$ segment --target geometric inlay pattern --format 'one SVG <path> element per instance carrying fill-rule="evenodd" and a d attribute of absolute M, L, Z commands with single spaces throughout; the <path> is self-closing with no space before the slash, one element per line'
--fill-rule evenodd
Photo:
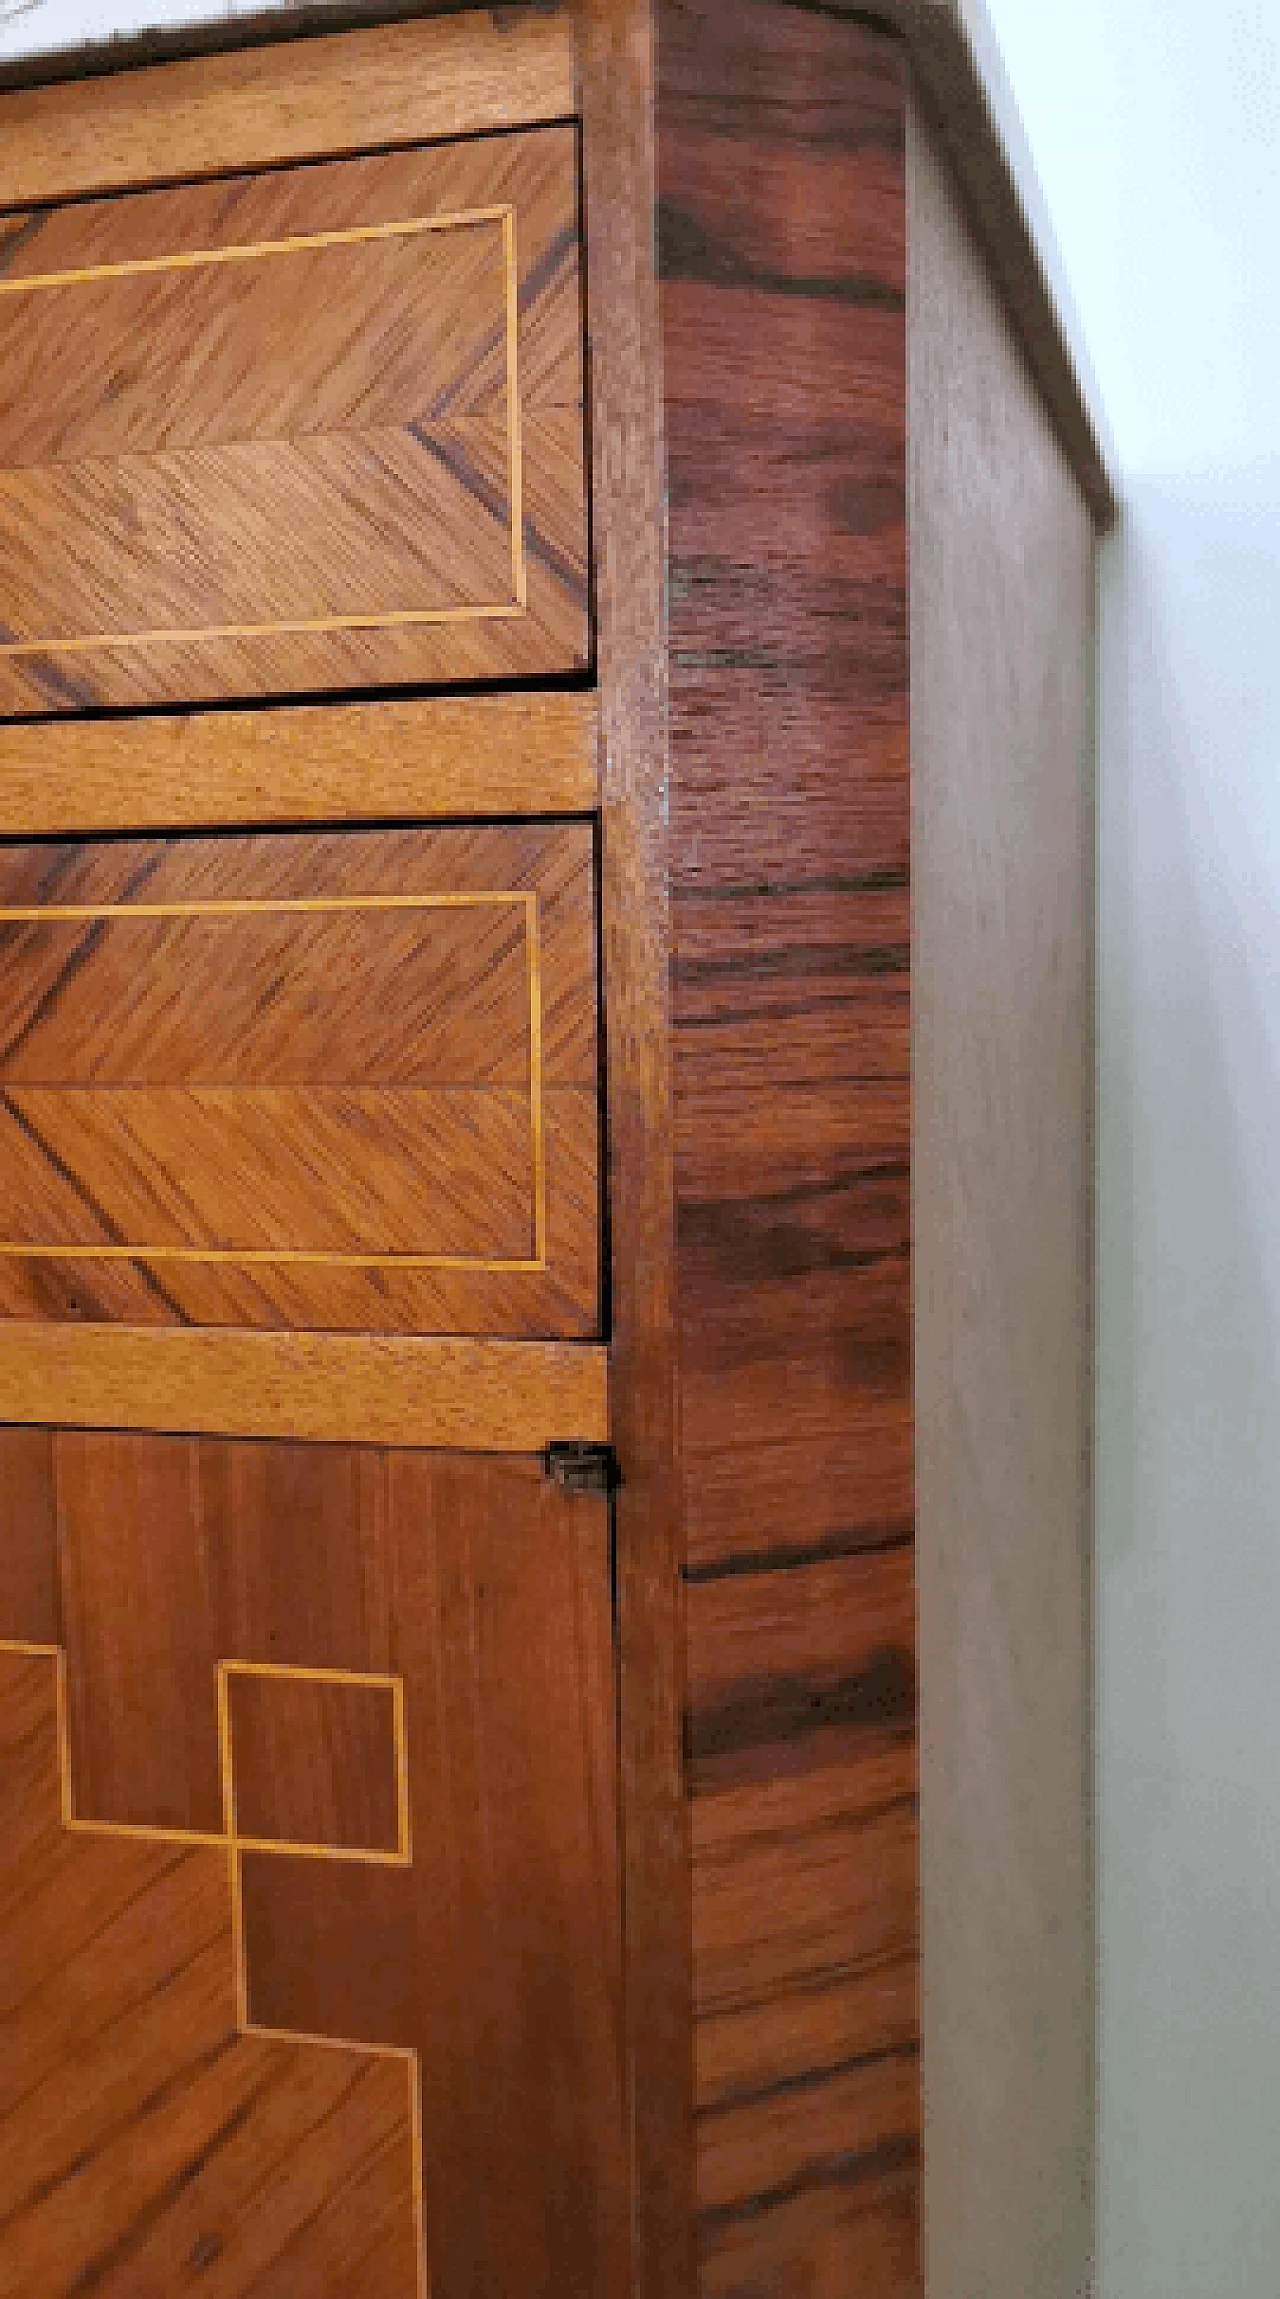
<path fill-rule="evenodd" d="M 243 1851 L 288 1852 L 296 1856 L 407 1864 L 411 1857 L 409 1779 L 402 1679 L 384 1674 L 303 1668 L 288 1664 L 235 1661 L 221 1663 L 218 1671 L 228 1832 Z M 348 1755 L 345 1764 L 333 1760 L 338 1746 Z"/>
<path fill-rule="evenodd" d="M 626 2285 L 612 1635 L 606 1501 L 559 1492 L 534 1456 L 63 1429 L 0 1428 L 0 2299 L 425 2299 L 510 2299 L 598 2299 Z"/>
<path fill-rule="evenodd" d="M 370 2208 L 357 2182 L 357 2202 L 363 2202 L 375 2223 L 377 2255 L 391 2281 L 350 2286 L 353 2299 L 411 2299 L 428 2299 L 429 2283 L 423 2225 L 420 2060 L 416 2049 L 388 2043 L 348 2043 L 339 2038 L 264 2024 L 252 2017 L 243 1920 L 243 1858 L 247 1852 L 286 1854 L 296 1860 L 404 1867 L 411 1858 L 403 1683 L 391 1676 L 236 1662 L 218 1664 L 217 1679 L 224 1827 L 220 1832 L 94 1821 L 76 1813 L 67 1717 L 66 1659 L 62 1648 L 0 1639 L 0 1858 L 7 1849 L 14 1866 L 13 1884 L 28 1890 L 32 1837 L 50 1817 L 46 1785 L 38 1778 L 40 1754 L 54 1758 L 57 1827 L 68 1836 L 226 1853 L 227 1944 L 236 2036 L 266 2044 L 287 2043 L 400 2064 L 406 2088 L 399 2118 L 392 2095 L 377 2111 L 372 2129 L 381 2134 L 373 2153 L 383 2164 L 383 2193 Z M 329 1696 L 382 1694 L 386 1703 L 396 1840 L 391 1849 L 238 1834 L 234 1715 L 236 1687 L 245 1685 L 316 1692 Z M 5 2188 L 18 2199 L 16 2210 L 0 2210 L 0 2242 L 6 2222 L 14 2222 L 13 2251 L 0 2266 L 0 2294 L 27 2299 L 53 2299 L 65 2289 L 107 2291 L 138 2298 L 153 2285 L 130 2278 L 138 2273 L 136 2254 L 149 2252 L 146 2228 L 113 2237 L 105 2255 L 87 2262 L 72 2285 L 47 2279 L 66 2247 L 47 2225 L 62 2189 L 80 2180 L 80 2158 L 58 2165 L 59 2142 L 66 2138 L 66 2102 L 45 2133 L 45 2157 L 36 2143 L 29 2166 L 9 2158 Z M 20 1989 L 15 2001 L 0 2000 L 0 2015 L 8 2024 L 20 2008 L 24 2017 L 14 2032 L 33 2062 L 24 2072 L 39 2093 L 39 2021 Z M 396 2230 L 394 2162 L 406 2158 L 411 2252 L 403 2228 Z M 221 2234 L 196 2238 L 186 2262 L 192 2270 L 212 2266 L 226 2243 Z M 173 1873 L 164 1866 L 148 1868 L 138 1887 L 145 1902 L 149 1882 L 158 1903 L 172 1896 L 160 1890 Z M 15 2086 L 0 2087 L 0 2116 L 26 2100 L 22 2071 Z M 77 1977 L 73 1960 L 52 1975 L 76 2007 Z M 320 2286 L 300 2280 L 295 2288 L 328 2292 L 348 2289 L 326 2269 Z M 145 1947 L 148 1928 L 169 1927 L 156 1908 L 134 1931 Z M 100 2137 L 105 2157 L 111 2160 L 113 2118 L 121 2112 L 118 2098 Z M 94 2213 L 82 2193 L 75 2206 L 91 2230 Z M 33 1663 L 46 1664 L 53 1701 L 36 1680 L 46 1669 L 30 1670 Z M 262 2290 L 293 2292 L 294 2282 L 263 2282 Z M 0 1879 L 0 1920 L 13 1914 Z M 354 2080 L 367 2109 L 369 2084 L 359 2073 Z M 27 2112 L 21 2129 L 44 2130 L 39 2119 Z M 84 2012 L 87 2042 L 95 2017 L 91 2004 Z M 145 2121 L 148 2104 L 144 2095 L 133 2111 Z M 317 1752 L 303 1750 L 301 1777 Z M 304 2130 L 289 2137 L 298 2148 L 306 2144 Z M 289 2192 L 308 2183 L 301 2173 L 289 2185 Z M 405 2280 L 406 2259 L 412 2257 L 413 2280 Z M 31 1812 L 44 1792 L 45 1814 Z M 15 1781 L 9 1762 L 19 1759 L 19 1776 Z M 33 1747 L 39 1752 L 34 1769 L 27 1760 Z M 147 2153 L 154 2153 L 155 2139 L 148 2133 Z M 18 2147 L 17 2140 L 6 2135 L 6 2149 Z M 124 2130 L 134 2103 L 126 2102 Z M 211 1898 L 205 1876 L 203 1898 Z"/>

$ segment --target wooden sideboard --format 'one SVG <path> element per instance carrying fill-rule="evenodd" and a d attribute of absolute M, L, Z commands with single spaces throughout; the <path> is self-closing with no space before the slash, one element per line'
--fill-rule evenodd
<path fill-rule="evenodd" d="M 329 30 L 280 20 L 188 35 L 205 54 L 86 53 L 0 90 L 0 1968 L 11 2076 L 0 2099 L 0 2294 L 393 2299 L 1073 2299 L 1089 2273 L 1093 2087 L 1088 1715 L 1093 616 L 1096 539 L 1114 512 L 1104 456 L 959 12 L 937 0 L 811 10 L 774 0 L 584 0 Z"/>

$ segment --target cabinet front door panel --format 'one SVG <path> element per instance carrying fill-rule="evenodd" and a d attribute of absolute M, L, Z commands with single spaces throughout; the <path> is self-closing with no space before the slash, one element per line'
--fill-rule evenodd
<path fill-rule="evenodd" d="M 5 2229 L 0 2290 L 17 2298 L 163 2299 L 190 2287 L 234 2299 L 481 2299 L 611 2299 L 626 2231 L 621 2198 L 617 1902 L 607 1503 L 562 1493 L 520 1458 L 25 1430 L 0 1436 L 0 1467 L 17 1568 L 0 1595 L 0 1978 L 8 2045 L 0 2098 Z"/>

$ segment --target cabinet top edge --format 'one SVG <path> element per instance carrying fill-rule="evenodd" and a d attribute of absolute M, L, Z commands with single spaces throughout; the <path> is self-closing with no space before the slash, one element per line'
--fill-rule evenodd
<path fill-rule="evenodd" d="M 387 146 L 505 133 L 571 120 L 578 112 L 576 34 L 569 11 L 537 5 L 463 8 L 388 0 L 272 0 L 242 12 L 208 14 L 220 0 L 178 0 L 187 20 L 156 28 L 153 18 L 170 0 L 111 0 L 105 13 L 116 29 L 68 41 L 64 14 L 62 44 L 42 47 L 39 8 L 0 23 L 0 209 L 25 208 L 150 183 L 298 162 Z"/>
<path fill-rule="evenodd" d="M 897 33 L 909 50 L 916 101 L 942 149 L 1015 334 L 1061 440 L 1099 532 L 1106 533 L 1119 513 L 1118 463 L 1079 317 L 1014 95 L 983 0 L 826 0 L 842 12 L 872 19 Z"/>
<path fill-rule="evenodd" d="M 1118 513 L 1117 462 L 1084 339 L 1014 97 L 983 0 L 821 0 L 824 10 L 878 23 L 902 39 L 910 55 L 914 94 L 944 152 L 1013 328 L 1100 532 L 1108 530 Z M 217 0 L 189 0 L 192 15 L 182 25 L 151 29 L 146 20 L 156 0 L 132 0 L 133 28 L 75 46 L 41 48 L 39 13 L 19 18 L 6 53 L 0 50 L 0 103 L 21 89 L 44 90 L 47 105 L 56 85 L 155 66 L 200 69 L 199 60 L 222 56 L 234 74 L 236 51 L 351 41 L 396 24 L 405 43 L 439 44 L 442 64 L 467 43 L 475 119 L 435 118 L 423 103 L 419 134 L 461 133 L 564 115 L 574 100 L 573 9 L 527 0 L 498 9 L 451 5 L 442 0 L 281 0 L 212 18 L 202 12 Z M 492 84 L 497 50 L 523 81 L 523 120 L 501 119 Z"/>
<path fill-rule="evenodd" d="M 540 39 L 555 46 L 558 34 L 571 42 L 571 0 L 179 0 L 182 12 L 168 12 L 172 0 L 118 0 L 95 13 L 87 5 L 82 16 L 95 27 L 78 38 L 69 29 L 77 11 L 60 12 L 59 31 L 46 37 L 39 9 L 31 1 L 0 20 L 0 94 L 115 73 L 364 32 L 397 24 L 440 39 L 443 48 L 459 37 L 492 48 Z"/>

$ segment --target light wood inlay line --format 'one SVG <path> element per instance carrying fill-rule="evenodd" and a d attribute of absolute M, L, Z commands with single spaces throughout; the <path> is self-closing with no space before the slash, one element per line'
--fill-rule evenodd
<path fill-rule="evenodd" d="M 0 281 L 0 297 L 71 289 L 109 280 L 203 269 L 357 244 L 411 238 L 438 231 L 499 226 L 503 251 L 507 418 L 510 495 L 511 599 L 453 607 L 393 610 L 320 617 L 84 633 L 69 637 L 27 638 L 0 642 L 0 658 L 17 659 L 96 652 L 103 647 L 142 647 L 188 643 L 194 640 L 247 640 L 264 636 L 303 636 L 519 618 L 527 613 L 527 578 L 523 510 L 522 436 L 518 384 L 519 285 L 515 209 L 507 202 L 487 207 L 227 247 L 192 250 Z"/>
<path fill-rule="evenodd" d="M 247 2019 L 247 1980 L 244 1950 L 242 1871 L 236 1844 L 234 1787 L 232 1765 L 229 1689 L 226 1671 L 220 1666 L 217 1672 L 217 1723 L 224 1840 L 228 1850 L 228 1868 L 232 1921 L 233 1955 L 238 2025 L 243 2029 Z M 65 1661 L 60 1655 L 60 1674 L 65 1671 Z"/>
<path fill-rule="evenodd" d="M 310 913 L 336 911 L 480 906 L 537 901 L 535 896 L 509 891 L 398 895 L 394 894 L 320 897 L 211 899 L 154 904 L 136 902 L 75 906 L 44 905 L 0 909 L 0 922 L 44 922 L 52 919 L 85 922 L 112 917 L 169 917 L 211 915 L 231 916 L 270 913 Z"/>
<path fill-rule="evenodd" d="M 295 1665 L 222 1661 L 218 1665 L 217 1708 L 224 1819 L 230 1879 L 234 1967 L 239 2030 L 266 2040 L 302 2041 L 345 2052 L 367 2052 L 404 2063 L 408 2083 L 412 2200 L 419 2299 L 430 2299 L 430 2281 L 427 2263 L 423 2188 L 422 2089 L 420 2053 L 411 2047 L 362 2043 L 259 2023 L 249 2019 L 247 1958 L 244 1932 L 242 1860 L 243 1851 L 273 1851 L 320 1858 L 318 1848 L 266 1842 L 237 1835 L 234 1783 L 234 1762 L 229 1689 L 233 1674 L 282 1679 L 387 1688 L 392 1694 L 399 1830 L 398 1851 L 393 1855 L 328 1851 L 328 1856 L 377 1862 L 383 1865 L 409 1865 L 412 1859 L 408 1761 L 403 1679 L 381 1674 L 306 1668 Z M 59 1653 L 60 1691 L 66 1662 Z"/>
<path fill-rule="evenodd" d="M 406 2067 L 411 2141 L 411 2173 L 418 2299 L 431 2299 L 426 2255 L 422 2168 L 421 2062 L 419 2053 L 410 2047 L 355 2041 L 255 2023 L 248 2016 L 249 1993 L 244 1930 L 241 1856 L 246 1851 L 271 1852 L 305 1858 L 335 1858 L 403 1866 L 410 1862 L 407 1744 L 405 1739 L 403 1679 L 383 1675 L 294 1666 L 221 1661 L 217 1668 L 217 1718 L 224 1830 L 221 1835 L 176 1829 L 87 1821 L 72 1812 L 66 1655 L 61 1646 L 0 1639 L 0 1654 L 22 1658 L 47 1658 L 54 1663 L 56 1732 L 63 1826 L 68 1832 L 227 1848 L 237 2026 L 240 2034 L 401 2061 Z M 232 1736 L 229 1685 L 234 1674 L 383 1688 L 391 1691 L 401 1841 L 395 1854 L 374 1854 L 239 1837 L 236 1830 Z"/>
<path fill-rule="evenodd" d="M 527 611 L 521 603 L 511 602 L 443 609 L 394 610 L 383 613 L 192 627 L 167 627 L 131 632 L 110 632 L 82 635 L 72 638 L 0 643 L 0 657 L 67 655 L 98 650 L 105 645 L 114 647 L 177 643 L 200 639 L 247 639 L 266 635 L 291 636 L 500 619 L 516 619 Z"/>
<path fill-rule="evenodd" d="M 232 1849 L 308 1860 L 397 1867 L 410 1865 L 412 1858 L 403 1680 L 395 1676 L 299 1666 L 222 1661 L 217 1664 L 217 1708 L 224 1825 L 221 1831 L 202 1831 L 142 1823 L 92 1820 L 76 1813 L 72 1783 L 65 1652 L 58 1646 L 0 1639 L 0 1652 L 31 1658 L 48 1657 L 55 1662 L 57 1678 L 57 1734 L 62 1826 L 72 1832 Z M 398 1823 L 398 1843 L 393 1851 L 241 1834 L 237 1826 L 229 1684 L 238 1675 L 386 1690 L 391 1696 Z"/>
<path fill-rule="evenodd" d="M 308 915 L 508 906 L 523 909 L 529 1005 L 531 1255 L 501 1257 L 406 1253 L 377 1254 L 303 1248 L 205 1247 L 138 1243 L 46 1244 L 0 1239 L 0 1258 L 17 1259 L 285 1267 L 464 1270 L 502 1274 L 540 1274 L 547 1269 L 546 1171 L 542 1063 L 542 988 L 536 891 L 481 891 L 322 897 L 209 899 L 180 902 L 0 907 L 0 923 L 36 924 L 270 915 Z"/>
<path fill-rule="evenodd" d="M 514 208 L 506 207 L 502 217 L 506 322 L 507 386 L 511 496 L 512 587 L 517 611 L 524 613 L 527 602 L 527 584 L 524 543 L 523 496 L 523 462 L 518 367 L 519 299 L 515 215 Z"/>
<path fill-rule="evenodd" d="M 533 1269 L 546 1267 L 547 1236 L 546 1181 L 542 1076 L 542 1011 L 541 962 L 537 898 L 527 895 L 525 938 L 527 956 L 530 1023 L 529 1056 L 533 1231 Z"/>
<path fill-rule="evenodd" d="M 407 1744 L 403 1680 L 393 1675 L 284 1664 L 221 1660 L 218 1665 L 218 1703 L 221 1759 L 224 1767 L 224 1811 L 227 1839 L 240 1851 L 387 1866 L 405 1866 L 411 1863 Z M 234 1747 L 230 1708 L 230 1680 L 238 1675 L 286 1682 L 320 1684 L 383 1690 L 391 1695 L 398 1828 L 396 1850 L 331 1845 L 243 1833 L 239 1826 L 235 1793 Z"/>
<path fill-rule="evenodd" d="M 370 1268 L 468 1270 L 507 1274 L 538 1274 L 546 1268 L 541 1258 L 480 1259 L 464 1256 L 396 1254 L 392 1255 L 348 1254 L 307 1249 L 196 1248 L 140 1244 L 108 1245 L 43 1245 L 0 1241 L 0 1257 L 46 1260 L 158 1262 L 246 1266 L 317 1266 L 341 1268 Z"/>
<path fill-rule="evenodd" d="M 427 232 L 511 221 L 513 212 L 508 204 L 424 218 L 416 218 L 226 247 L 183 251 L 164 256 L 132 258 L 111 263 L 0 280 L 0 296 L 39 292 L 89 284 L 96 281 L 201 268 L 318 249 L 422 234 Z M 514 243 L 509 241 L 503 251 L 510 257 Z"/>

